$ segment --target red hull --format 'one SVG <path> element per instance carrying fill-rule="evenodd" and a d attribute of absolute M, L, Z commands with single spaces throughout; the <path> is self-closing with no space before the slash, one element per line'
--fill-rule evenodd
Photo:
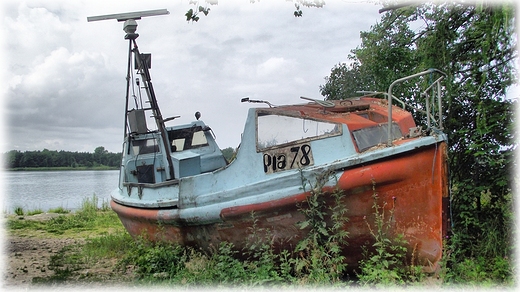
<path fill-rule="evenodd" d="M 345 228 L 349 233 L 344 254 L 350 267 L 355 267 L 362 258 L 362 248 L 371 246 L 374 241 L 370 233 L 369 225 L 374 229 L 374 185 L 378 204 L 384 206 L 385 218 L 390 218 L 389 214 L 392 208 L 395 215 L 390 223 L 392 235 L 403 234 L 408 243 L 408 249 L 413 256 L 417 264 L 430 271 L 436 270 L 442 254 L 442 244 L 449 225 L 447 213 L 448 197 L 446 144 L 443 142 L 429 147 L 425 147 L 400 155 L 344 170 L 338 180 L 338 187 L 343 190 L 345 195 L 342 204 L 347 210 L 348 223 Z M 223 209 L 220 214 L 222 222 L 199 225 L 189 225 L 180 218 L 178 209 L 142 209 L 120 205 L 112 201 L 111 206 L 118 215 L 131 236 L 145 236 L 152 240 L 163 240 L 184 245 L 194 245 L 208 249 L 224 241 L 230 242 L 239 248 L 244 247 L 250 235 L 253 224 L 252 211 L 256 220 L 257 236 L 267 236 L 275 247 L 291 249 L 306 235 L 307 230 L 298 228 L 298 223 L 306 219 L 296 206 L 305 201 L 308 193 L 302 193 L 279 200 Z"/>

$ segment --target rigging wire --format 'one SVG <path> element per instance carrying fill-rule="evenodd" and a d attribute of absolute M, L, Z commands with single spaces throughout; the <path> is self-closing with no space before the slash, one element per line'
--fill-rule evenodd
<path fill-rule="evenodd" d="M 132 83 L 131 81 L 132 91 L 132 96 L 134 99 L 136 109 L 140 108 L 139 107 L 135 90 L 135 85 L 134 80 L 136 80 L 138 82 L 135 78 L 133 69 L 132 71 L 131 69 L 131 77 Z"/>
<path fill-rule="evenodd" d="M 132 70 L 131 69 L 132 43 L 133 42 L 129 41 L 128 53 L 127 72 L 126 81 L 127 83 L 126 87 L 125 104 L 125 109 L 124 136 L 125 138 L 127 134 L 130 130 L 130 127 L 127 120 L 129 99 L 129 91 L 131 80 L 131 79 L 130 75 Z"/>
<path fill-rule="evenodd" d="M 141 108 L 145 108 L 143 106 L 142 94 L 141 93 L 140 80 L 137 76 L 136 78 L 136 84 L 138 89 L 137 91 L 139 95 L 139 99 L 141 106 Z"/>

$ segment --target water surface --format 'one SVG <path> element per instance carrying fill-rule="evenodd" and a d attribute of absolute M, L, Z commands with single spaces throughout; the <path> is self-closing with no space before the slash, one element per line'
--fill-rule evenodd
<path fill-rule="evenodd" d="M 45 211 L 55 208 L 62 207 L 66 209 L 73 210 L 80 208 L 83 201 L 88 198 L 92 198 L 95 195 L 99 200 L 99 206 L 103 201 L 108 204 L 110 197 L 110 193 L 117 189 L 119 170 L 110 170 L 108 171 L 7 171 L 3 172 L 3 211 L 9 213 L 13 213 L 14 208 L 21 207 L 26 211 L 39 209 Z"/>

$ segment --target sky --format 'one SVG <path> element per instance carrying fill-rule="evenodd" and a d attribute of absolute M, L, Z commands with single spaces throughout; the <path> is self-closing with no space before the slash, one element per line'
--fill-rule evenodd
<path fill-rule="evenodd" d="M 0 77 L 5 82 L 1 89 L 4 138 L 0 140 L 1 150 L 58 150 L 92 152 L 100 145 L 111 152 L 120 152 L 123 139 L 124 111 L 128 41 L 124 40 L 123 23 L 112 20 L 86 22 L 89 16 L 158 9 L 168 9 L 169 15 L 146 17 L 138 21 L 138 43 L 141 53 L 152 53 L 152 81 L 163 117 L 182 116 L 166 125 L 170 126 L 192 122 L 196 111 L 201 112 L 203 121 L 214 130 L 220 149 L 239 146 L 248 108 L 259 105 L 239 102 L 244 97 L 269 101 L 276 105 L 302 102 L 300 96 L 322 99 L 319 89 L 335 64 L 348 62 L 347 55 L 360 44 L 360 32 L 369 30 L 382 16 L 377 12 L 382 6 L 366 1 L 350 1 L 328 0 L 322 8 L 302 7 L 303 17 L 294 17 L 294 3 L 283 0 L 261 1 L 238 0 L 218 1 L 218 5 L 208 5 L 210 13 L 194 23 L 187 22 L 184 15 L 190 8 L 196 8 L 188 0 L 148 1 L 50 0 L 19 1 L 5 0 L 1 3 L 4 66 L 7 70 Z"/>

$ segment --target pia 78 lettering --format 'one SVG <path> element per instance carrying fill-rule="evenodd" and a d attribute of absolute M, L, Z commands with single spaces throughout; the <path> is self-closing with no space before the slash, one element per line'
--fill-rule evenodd
<path fill-rule="evenodd" d="M 295 145 L 269 151 L 263 153 L 263 164 L 265 173 L 272 173 L 285 170 L 301 168 L 307 166 L 314 165 L 314 162 L 312 154 L 312 150 L 309 144 L 302 144 L 300 145 Z"/>

